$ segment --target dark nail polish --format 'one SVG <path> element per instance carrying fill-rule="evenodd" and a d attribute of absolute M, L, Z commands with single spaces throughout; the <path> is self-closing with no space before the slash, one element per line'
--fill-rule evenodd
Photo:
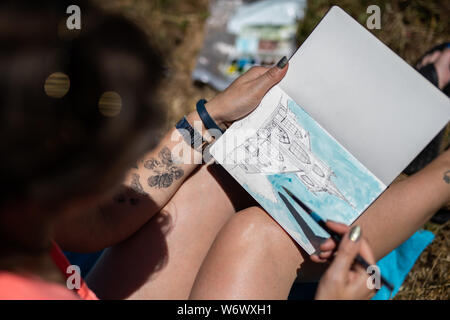
<path fill-rule="evenodd" d="M 280 69 L 282 69 L 287 65 L 288 61 L 287 57 L 285 56 L 277 63 L 277 67 Z"/>

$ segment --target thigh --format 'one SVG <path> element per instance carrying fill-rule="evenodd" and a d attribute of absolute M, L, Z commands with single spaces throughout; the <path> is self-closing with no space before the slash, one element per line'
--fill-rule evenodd
<path fill-rule="evenodd" d="M 258 207 L 252 207 L 238 213 L 226 224 L 217 237 L 200 269 L 190 296 L 191 299 L 286 299 L 300 269 L 304 263 L 306 255 L 289 236 L 265 211 Z"/>
<path fill-rule="evenodd" d="M 210 165 L 202 167 L 186 181 L 163 210 L 155 216 L 130 238 L 118 245 L 106 250 L 87 278 L 87 282 L 100 298 L 107 299 L 184 299 L 188 297 L 197 273 L 206 255 L 218 232 L 239 207 L 250 205 L 251 201 L 246 195 L 245 191 L 220 167 L 216 165 Z"/>
<path fill-rule="evenodd" d="M 233 215 L 237 209 L 245 208 L 252 204 L 241 187 L 224 172 L 211 174 L 211 171 L 223 171 L 217 167 L 204 167 L 186 182 L 165 209 L 148 223 L 136 234 L 125 242 L 107 251 L 88 279 L 89 283 L 101 298 L 185 298 L 189 296 L 194 299 L 213 298 L 286 298 L 293 282 L 299 274 L 301 280 L 317 280 L 327 266 L 313 263 L 285 232 L 262 209 L 252 208 Z M 437 209 L 450 200 L 450 189 L 442 178 L 442 174 L 450 168 L 450 153 L 446 153 L 419 173 L 390 187 L 355 223 L 360 224 L 377 260 L 403 242 L 426 221 Z"/>

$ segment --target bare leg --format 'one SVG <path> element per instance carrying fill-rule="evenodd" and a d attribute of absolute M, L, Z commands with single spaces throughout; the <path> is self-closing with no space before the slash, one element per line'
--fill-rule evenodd
<path fill-rule="evenodd" d="M 319 274 L 324 266 L 311 263 L 306 254 L 296 246 L 289 236 L 261 209 L 253 208 L 232 216 L 235 209 L 230 198 L 204 168 L 186 182 L 162 213 L 153 219 L 134 236 L 124 243 L 108 251 L 88 279 L 90 285 L 104 298 L 122 298 L 126 297 L 156 299 L 184 298 L 188 297 L 199 269 L 202 265 L 190 298 L 286 298 L 301 266 L 301 276 Z M 446 152 L 418 174 L 391 186 L 356 223 L 362 225 L 365 234 L 378 260 L 405 240 L 426 221 L 437 210 L 450 200 L 450 186 L 442 178 L 444 172 L 450 168 L 450 152 Z M 162 221 L 169 221 L 169 230 L 166 236 L 161 230 Z M 163 258 L 156 271 L 154 256 Z M 217 234 L 228 221 L 225 226 L 210 249 Z M 202 196 L 203 202 L 195 201 Z M 234 185 L 238 192 L 243 190 Z"/>
<path fill-rule="evenodd" d="M 257 207 L 253 207 L 240 212 L 231 219 L 219 234 L 201 268 L 191 293 L 190 299 L 286 299 L 293 283 L 297 276 L 297 271 L 305 261 L 301 251 L 287 233 L 261 209 Z"/>
<path fill-rule="evenodd" d="M 161 212 L 154 217 L 134 235 L 122 243 L 107 250 L 86 279 L 89 285 L 102 299 L 122 299 L 126 298 L 147 299 L 185 299 L 189 296 L 194 280 L 202 262 L 220 229 L 241 205 L 250 206 L 249 198 L 243 189 L 218 165 L 204 166 L 190 177 Z M 226 183 L 228 193 L 220 186 Z"/>
<path fill-rule="evenodd" d="M 297 247 L 289 237 L 262 209 L 250 208 L 234 216 L 221 231 L 202 265 L 190 296 L 193 299 L 286 299 L 297 274 L 296 271 L 301 267 L 300 276 L 320 274 L 324 265 L 312 264 L 305 253 Z M 398 246 L 425 223 L 436 211 L 450 201 L 450 186 L 443 178 L 443 174 L 450 169 L 450 150 L 442 155 L 423 170 L 410 178 L 392 185 L 355 223 L 361 225 L 365 236 L 373 250 L 377 260 Z"/>

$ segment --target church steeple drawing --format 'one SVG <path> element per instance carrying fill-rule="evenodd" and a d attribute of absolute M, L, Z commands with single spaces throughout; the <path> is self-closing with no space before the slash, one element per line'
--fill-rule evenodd
<path fill-rule="evenodd" d="M 254 135 L 247 139 L 243 144 L 239 145 L 231 153 L 239 152 L 245 156 L 238 160 L 234 160 L 235 165 L 241 168 L 245 173 L 252 174 L 260 174 L 291 173 L 295 173 L 303 184 L 311 193 L 315 194 L 321 192 L 325 192 L 342 200 L 354 207 L 346 198 L 337 187 L 331 178 L 336 176 L 330 167 L 312 152 L 309 132 L 304 129 L 299 123 L 295 114 L 289 109 L 288 104 L 287 97 L 283 95 L 280 99 L 276 108 Z"/>

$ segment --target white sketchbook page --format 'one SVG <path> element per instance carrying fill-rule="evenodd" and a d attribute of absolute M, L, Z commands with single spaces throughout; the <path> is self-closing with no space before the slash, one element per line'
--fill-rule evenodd
<path fill-rule="evenodd" d="M 296 195 L 309 207 L 320 215 L 323 219 L 336 221 L 350 225 L 387 187 L 346 150 L 279 87 L 275 85 L 263 99 L 257 109 L 244 119 L 236 122 L 215 142 L 210 151 L 214 157 L 302 247 L 307 253 L 312 254 L 329 235 L 315 223 L 309 215 L 290 199 L 283 188 L 287 188 Z"/>
<path fill-rule="evenodd" d="M 385 184 L 389 185 L 442 128 L 446 125 L 450 118 L 450 100 L 444 94 L 399 57 L 339 7 L 332 7 L 327 14 L 291 59 L 288 73 L 279 86 L 300 105 L 338 141 Z"/>

